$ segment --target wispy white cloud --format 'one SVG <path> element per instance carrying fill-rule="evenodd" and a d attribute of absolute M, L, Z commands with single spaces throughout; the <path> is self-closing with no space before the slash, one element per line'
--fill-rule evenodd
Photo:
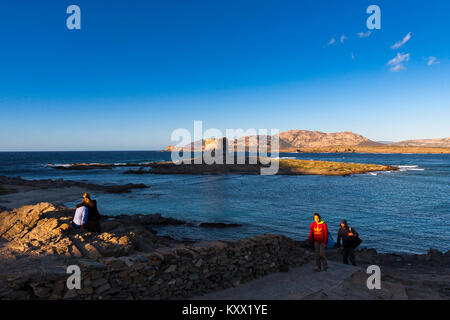
<path fill-rule="evenodd" d="M 411 32 L 410 32 L 400 41 L 399 41 L 393 45 L 392 44 L 391 49 L 395 50 L 400 48 L 401 47 L 407 42 L 411 39 Z"/>
<path fill-rule="evenodd" d="M 336 41 L 334 37 L 328 42 L 328 45 L 332 45 L 332 44 L 336 43 Z"/>
<path fill-rule="evenodd" d="M 405 70 L 405 68 L 403 64 L 400 64 L 396 65 L 390 68 L 391 71 L 394 72 L 398 72 L 402 70 Z"/>
<path fill-rule="evenodd" d="M 340 38 L 340 42 L 343 43 L 344 43 L 345 40 L 349 38 L 344 35 L 343 34 Z"/>
<path fill-rule="evenodd" d="M 370 31 L 365 32 L 367 33 L 361 32 L 360 32 L 356 34 L 360 37 L 358 38 L 365 38 L 370 36 L 372 32 Z"/>
<path fill-rule="evenodd" d="M 433 56 L 431 56 L 426 59 L 428 59 L 427 64 L 429 66 L 436 65 L 434 64 L 438 64 L 441 62 L 437 61 L 437 58 Z"/>
<path fill-rule="evenodd" d="M 404 61 L 405 62 L 409 61 L 410 57 L 410 55 L 408 52 L 407 54 L 397 53 L 397 56 L 390 60 L 389 60 L 387 64 L 392 67 L 389 69 L 393 72 L 397 72 L 405 69 L 404 65 Z"/>
<path fill-rule="evenodd" d="M 397 56 L 392 59 L 388 62 L 388 65 L 392 65 L 391 66 L 399 64 L 403 62 L 404 61 L 409 61 L 410 55 L 409 53 L 405 54 L 397 53 Z"/>

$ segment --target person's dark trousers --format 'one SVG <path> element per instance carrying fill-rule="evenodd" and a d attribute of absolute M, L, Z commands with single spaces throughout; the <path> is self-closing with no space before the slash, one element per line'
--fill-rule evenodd
<path fill-rule="evenodd" d="M 81 226 L 80 226 L 76 224 L 72 221 L 72 223 L 71 224 L 74 229 L 77 229 L 75 230 L 81 229 Z"/>
<path fill-rule="evenodd" d="M 348 264 L 348 261 L 349 259 L 352 264 L 352 265 L 356 265 L 355 258 L 354 250 L 356 250 L 352 247 L 344 247 L 343 250 L 343 262 L 344 264 Z"/>
<path fill-rule="evenodd" d="M 327 261 L 325 255 L 325 250 L 326 246 L 324 243 L 318 242 L 314 242 L 316 261 L 316 262 L 318 269 L 321 269 L 322 266 L 324 269 L 327 268 Z"/>

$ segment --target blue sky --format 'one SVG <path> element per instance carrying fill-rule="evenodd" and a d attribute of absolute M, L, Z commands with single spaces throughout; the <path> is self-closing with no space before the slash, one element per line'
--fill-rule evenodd
<path fill-rule="evenodd" d="M 450 137 L 450 19 L 450 2 L 441 0 L 413 1 L 390 0 L 386 1 L 320 1 L 180 0 L 150 1 L 132 0 L 100 1 L 96 0 L 50 1 L 3 0 L 0 4 L 0 151 L 19 150 L 146 150 L 159 149 L 169 144 L 172 131 L 178 128 L 193 130 L 193 120 L 202 120 L 204 128 L 280 129 L 303 129 L 333 132 L 350 130 L 374 140 L 396 141 L 417 138 Z M 368 36 L 366 7 L 376 3 L 381 9 L 381 30 L 374 30 Z M 66 25 L 66 7 L 76 3 L 81 9 L 81 30 L 67 30 Z M 400 48 L 393 47 L 395 43 L 403 44 Z"/>

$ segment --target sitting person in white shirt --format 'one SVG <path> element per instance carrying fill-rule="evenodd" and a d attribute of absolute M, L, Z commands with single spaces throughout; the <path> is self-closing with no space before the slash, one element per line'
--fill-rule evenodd
<path fill-rule="evenodd" d="M 72 227 L 73 225 L 74 229 L 83 229 L 83 227 L 86 223 L 88 219 L 88 210 L 87 206 L 83 205 L 84 206 L 77 206 L 77 208 L 75 212 L 74 218 L 72 222 Z"/>

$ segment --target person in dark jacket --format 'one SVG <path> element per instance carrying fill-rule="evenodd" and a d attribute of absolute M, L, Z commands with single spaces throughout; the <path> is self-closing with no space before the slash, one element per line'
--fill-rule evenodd
<path fill-rule="evenodd" d="M 101 217 L 97 207 L 97 202 L 96 200 L 92 200 L 89 194 L 88 193 L 84 193 L 82 203 L 79 205 L 85 205 L 88 209 L 88 213 L 87 222 L 85 226 L 85 227 L 87 231 L 100 233 L 101 232 L 100 225 L 100 221 Z"/>
<path fill-rule="evenodd" d="M 337 240 L 336 245 L 339 249 L 341 245 L 341 240 L 342 238 L 343 254 L 343 263 L 348 264 L 349 259 L 352 265 L 356 265 L 354 252 L 355 248 L 355 242 L 358 237 L 358 234 L 354 228 L 349 227 L 346 220 L 342 219 L 340 223 L 340 228 L 338 232 Z"/>
<path fill-rule="evenodd" d="M 318 213 L 314 213 L 314 222 L 311 223 L 310 228 L 310 232 L 308 238 L 311 244 L 313 244 L 315 249 L 317 269 L 314 271 L 320 272 L 322 266 L 324 271 L 327 271 L 328 266 L 327 261 L 325 254 L 325 250 L 328 240 L 328 229 L 326 223 L 323 221 Z"/>

